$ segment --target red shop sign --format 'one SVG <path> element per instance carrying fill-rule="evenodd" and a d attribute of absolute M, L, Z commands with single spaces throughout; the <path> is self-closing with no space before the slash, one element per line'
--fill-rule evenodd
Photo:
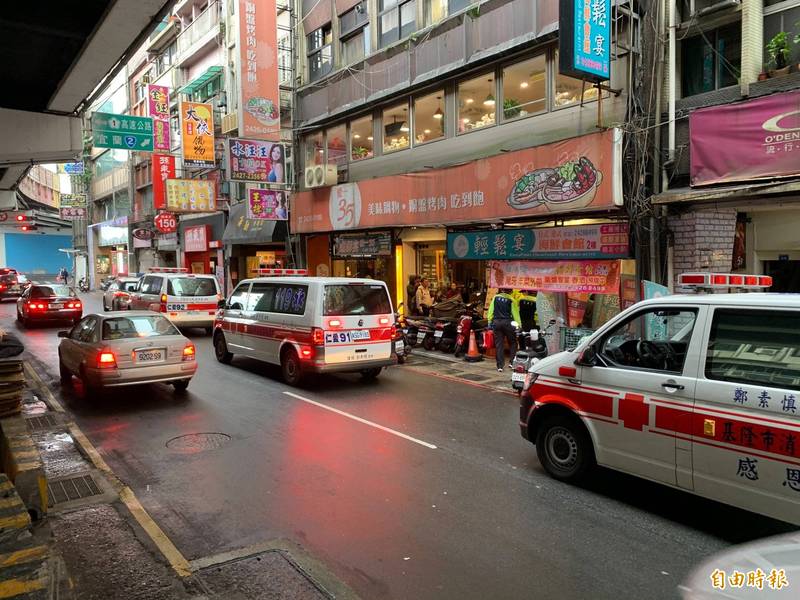
<path fill-rule="evenodd" d="M 187 227 L 184 231 L 184 252 L 203 252 L 208 250 L 208 235 L 209 225 L 199 226 Z"/>
<path fill-rule="evenodd" d="M 154 224 L 157 230 L 161 233 L 175 233 L 177 230 L 177 219 L 174 213 L 167 212 L 163 212 L 155 216 L 154 220 Z"/>
<path fill-rule="evenodd" d="M 153 154 L 152 161 L 153 204 L 156 210 L 166 208 L 165 181 L 176 177 L 175 157 L 170 155 Z"/>

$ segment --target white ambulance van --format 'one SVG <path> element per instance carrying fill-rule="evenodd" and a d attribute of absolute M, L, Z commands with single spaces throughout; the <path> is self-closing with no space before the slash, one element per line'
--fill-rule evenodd
<path fill-rule="evenodd" d="M 367 379 L 375 379 L 384 367 L 396 362 L 394 344 L 396 336 L 395 320 L 388 288 L 383 281 L 369 279 L 304 277 L 305 269 L 260 269 L 258 273 L 264 276 L 241 281 L 227 300 L 220 303 L 213 335 L 215 354 L 218 361 L 228 364 L 236 354 L 281 366 L 284 380 L 291 385 L 298 385 L 309 373 L 357 372 Z"/>
<path fill-rule="evenodd" d="M 551 355 L 532 367 L 526 378 L 520 409 L 521 436 L 534 443 L 541 463 L 550 475 L 561 480 L 577 480 L 596 463 L 800 526 L 800 295 L 755 293 L 706 293 L 668 296 L 636 303 L 606 324 L 572 351 Z M 691 273 L 679 276 L 679 285 L 711 291 L 770 287 L 770 276 Z"/>
<path fill-rule="evenodd" d="M 204 274 L 192 274 L 185 268 L 153 267 L 141 278 L 135 290 L 130 293 L 130 310 L 151 310 L 163 313 L 177 326 L 183 328 L 202 328 L 211 334 L 215 319 L 218 304 L 222 297 L 216 276 Z"/>

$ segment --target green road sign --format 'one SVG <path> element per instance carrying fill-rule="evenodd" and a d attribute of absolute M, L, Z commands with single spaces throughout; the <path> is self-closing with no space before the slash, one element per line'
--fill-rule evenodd
<path fill-rule="evenodd" d="M 153 119 L 149 117 L 143 117 L 95 112 L 92 117 L 93 143 L 94 147 L 119 149 L 143 152 L 153 152 Z"/>

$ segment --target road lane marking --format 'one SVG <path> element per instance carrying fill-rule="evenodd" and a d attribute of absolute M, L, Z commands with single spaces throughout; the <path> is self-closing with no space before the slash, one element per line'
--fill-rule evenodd
<path fill-rule="evenodd" d="M 57 412 L 65 412 L 65 410 L 59 401 L 54 396 L 47 385 L 46 385 L 27 360 L 24 363 L 24 368 L 30 377 L 36 383 L 39 390 L 46 398 L 47 402 L 45 402 L 51 406 L 51 408 Z"/>
<path fill-rule="evenodd" d="M 166 534 L 153 519 L 139 501 L 132 490 L 117 477 L 93 445 L 77 425 L 73 423 L 68 428 L 71 435 L 79 444 L 95 466 L 101 471 L 105 473 L 117 489 L 119 497 L 139 524 L 155 544 L 177 574 L 182 577 L 190 576 L 192 572 L 189 562 L 177 548 Z"/>
<path fill-rule="evenodd" d="M 431 449 L 437 449 L 437 446 L 384 426 L 329 406 L 312 400 L 288 391 L 284 391 L 283 394 L 305 402 L 346 417 L 356 421 L 397 436 Z"/>

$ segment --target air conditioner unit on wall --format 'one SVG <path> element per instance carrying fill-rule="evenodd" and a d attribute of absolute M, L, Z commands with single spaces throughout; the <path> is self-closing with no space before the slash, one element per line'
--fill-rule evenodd
<path fill-rule="evenodd" d="M 337 166 L 334 164 L 323 164 L 305 168 L 305 176 L 304 180 L 306 188 L 311 188 L 331 186 L 336 185 L 338 177 Z"/>

